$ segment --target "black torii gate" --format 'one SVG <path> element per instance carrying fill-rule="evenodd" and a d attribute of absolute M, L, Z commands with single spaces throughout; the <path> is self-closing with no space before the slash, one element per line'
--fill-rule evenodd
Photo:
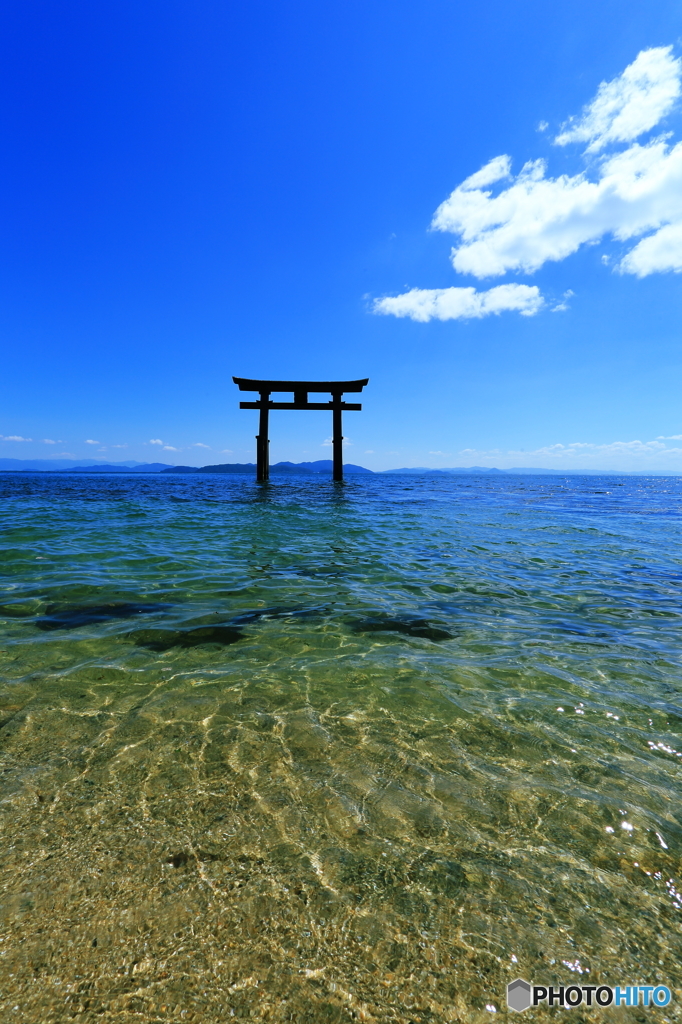
<path fill-rule="evenodd" d="M 257 380 L 237 377 L 232 378 L 241 391 L 254 391 L 259 393 L 261 400 L 254 402 L 240 402 L 240 409 L 260 409 L 259 433 L 257 437 L 257 481 L 269 480 L 269 449 L 268 428 L 269 410 L 331 410 L 333 418 L 333 479 L 340 482 L 343 478 L 342 431 L 342 411 L 361 411 L 361 404 L 342 402 L 342 395 L 347 392 L 354 393 L 361 392 L 364 386 L 368 384 L 369 377 L 361 380 L 325 382 Z M 293 392 L 294 402 L 271 402 L 270 397 L 272 392 Z M 316 393 L 329 393 L 333 396 L 330 402 L 308 402 L 309 392 Z"/>

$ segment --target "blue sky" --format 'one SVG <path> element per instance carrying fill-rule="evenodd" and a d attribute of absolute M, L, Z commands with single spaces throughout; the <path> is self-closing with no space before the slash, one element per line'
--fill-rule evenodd
<path fill-rule="evenodd" d="M 320 3 L 112 2 L 25 2 L 1 11 L 0 322 L 3 343 L 0 457 L 138 459 L 193 464 L 255 460 L 256 413 L 240 411 L 231 375 L 328 379 L 370 376 L 363 412 L 346 415 L 347 460 L 372 467 L 469 465 L 682 470 L 682 353 L 680 327 L 682 248 L 681 14 L 678 0 L 645 4 L 576 0 L 571 5 L 495 0 L 484 5 L 439 0 Z M 274 413 L 271 429 L 272 460 L 328 458 L 329 417 L 322 413 Z"/>

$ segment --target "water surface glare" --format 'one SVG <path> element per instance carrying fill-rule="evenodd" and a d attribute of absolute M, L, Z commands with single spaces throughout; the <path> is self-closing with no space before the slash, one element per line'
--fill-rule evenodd
<path fill-rule="evenodd" d="M 247 478 L 69 474 L 1 474 L 0 715 L 2 858 L 0 1020 L 13 1022 L 294 1021 L 299 1024 L 475 1022 L 506 1011 L 505 984 L 519 976 L 540 984 L 666 984 L 676 992 L 666 1010 L 572 1010 L 575 1020 L 682 1020 L 682 774 L 682 480 L 675 478 L 504 476 L 356 477 L 339 486 L 326 479 L 286 478 L 261 486 Z M 554 1017 L 558 1009 L 533 1011 L 534 1020 Z"/>

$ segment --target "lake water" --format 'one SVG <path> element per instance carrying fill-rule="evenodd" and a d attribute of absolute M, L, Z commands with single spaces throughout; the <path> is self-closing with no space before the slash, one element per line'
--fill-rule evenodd
<path fill-rule="evenodd" d="M 335 486 L 328 478 L 281 478 L 260 486 L 247 477 L 54 474 L 0 474 L 2 854 L 0 1018 L 3 1022 L 290 1021 L 313 1024 L 358 1020 L 406 1024 L 490 1020 L 493 1011 L 506 1015 L 505 984 L 519 976 L 539 984 L 662 983 L 679 990 L 666 1010 L 573 1010 L 573 1020 L 678 1020 L 682 962 L 682 480 L 672 478 L 505 476 L 366 476 Z"/>

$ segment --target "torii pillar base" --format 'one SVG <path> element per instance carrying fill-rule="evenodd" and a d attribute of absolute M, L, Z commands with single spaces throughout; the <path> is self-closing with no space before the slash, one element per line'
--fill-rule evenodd
<path fill-rule="evenodd" d="M 334 394 L 332 403 L 333 425 L 332 441 L 333 453 L 333 481 L 343 481 L 343 445 L 342 422 L 342 406 L 340 394 Z"/>
<path fill-rule="evenodd" d="M 265 482 L 269 480 L 269 440 L 268 436 L 269 416 L 269 400 L 270 396 L 269 392 L 261 392 L 259 406 L 260 411 L 259 424 L 259 435 L 256 436 L 257 446 L 257 481 L 261 482 Z"/>

